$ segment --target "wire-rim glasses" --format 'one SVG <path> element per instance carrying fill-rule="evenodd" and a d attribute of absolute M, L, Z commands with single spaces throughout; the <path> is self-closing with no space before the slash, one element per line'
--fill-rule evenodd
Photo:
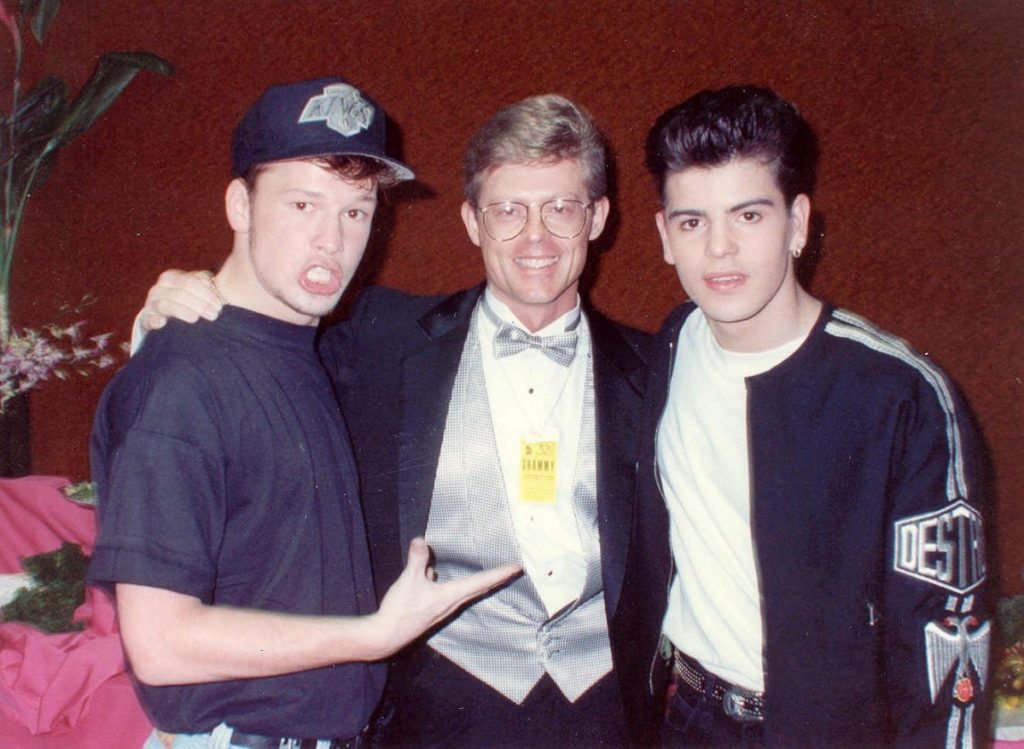
<path fill-rule="evenodd" d="M 558 238 L 571 239 L 579 235 L 585 227 L 588 211 L 594 204 L 571 199 L 553 199 L 539 204 L 541 222 L 550 234 Z M 496 241 L 508 241 L 520 235 L 527 225 L 531 208 L 538 203 L 525 204 L 513 201 L 503 201 L 489 204 L 478 209 L 486 233 Z"/>

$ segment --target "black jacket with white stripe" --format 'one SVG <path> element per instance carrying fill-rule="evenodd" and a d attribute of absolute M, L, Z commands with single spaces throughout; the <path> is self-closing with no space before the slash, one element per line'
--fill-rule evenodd
<path fill-rule="evenodd" d="M 759 576 L 764 644 L 766 739 L 770 746 L 981 746 L 988 738 L 983 685 L 990 636 L 982 514 L 985 503 L 985 458 L 963 401 L 937 366 L 901 341 L 852 314 L 826 306 L 804 344 L 776 368 L 746 379 L 752 534 Z M 680 329 L 695 307 L 689 303 L 673 311 L 660 332 L 649 364 L 645 490 L 657 492 L 655 436 L 671 377 Z"/>

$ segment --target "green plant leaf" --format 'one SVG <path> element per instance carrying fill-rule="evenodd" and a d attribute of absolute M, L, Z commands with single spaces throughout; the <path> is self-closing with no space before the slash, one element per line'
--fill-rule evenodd
<path fill-rule="evenodd" d="M 36 163 L 43 154 L 51 137 L 65 119 L 68 106 L 65 98 L 66 86 L 62 80 L 51 75 L 38 81 L 21 102 L 14 118 L 14 142 L 5 141 L 0 156 L 0 168 L 6 169 L 11 158 L 15 160 L 12 173 L 12 193 L 17 201 L 22 195 L 33 172 L 37 186 L 42 183 L 53 163 L 55 152 L 47 154 L 37 168 Z"/>
<path fill-rule="evenodd" d="M 19 148 L 15 158 L 13 177 L 13 194 L 18 201 L 27 189 L 35 190 L 43 185 L 53 168 L 58 154 L 57 150 L 46 150 L 48 140 L 37 140 L 31 148 L 25 147 Z M 31 178 L 32 184 L 28 185 Z"/>
<path fill-rule="evenodd" d="M 37 9 L 32 21 L 32 28 L 33 34 L 39 43 L 42 43 L 47 30 L 58 12 L 60 5 L 60 0 L 33 0 L 32 5 Z"/>
<path fill-rule="evenodd" d="M 173 68 L 167 61 L 154 54 L 143 52 L 127 52 L 123 53 L 107 53 L 102 57 L 93 73 L 71 105 L 71 109 L 48 148 L 56 149 L 67 145 L 93 125 L 113 103 L 140 70 L 147 70 L 167 76 L 173 74 Z"/>
<path fill-rule="evenodd" d="M 28 150 L 38 153 L 42 147 L 36 148 L 36 142 L 42 140 L 44 145 L 66 116 L 69 104 L 65 98 L 66 88 L 61 79 L 50 76 L 39 81 L 19 103 L 13 119 L 13 134 L 5 117 L 0 126 L 0 169 L 5 168 L 12 158 L 18 158 Z"/>
<path fill-rule="evenodd" d="M 38 81 L 22 100 L 14 117 L 14 148 L 20 148 L 23 143 L 29 143 L 37 139 L 49 137 L 59 126 L 67 113 L 66 86 L 62 79 L 52 76 L 46 76 Z"/>
<path fill-rule="evenodd" d="M 4 113 L 0 111 L 0 164 L 6 164 L 10 157 L 10 152 L 11 148 L 9 134 L 8 119 Z"/>

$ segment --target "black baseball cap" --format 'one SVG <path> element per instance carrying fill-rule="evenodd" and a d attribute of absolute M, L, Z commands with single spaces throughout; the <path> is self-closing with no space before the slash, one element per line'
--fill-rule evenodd
<path fill-rule="evenodd" d="M 232 170 L 235 177 L 243 176 L 253 166 L 261 163 L 311 157 L 338 155 L 368 157 L 386 164 L 393 173 L 395 181 L 411 180 L 415 175 L 409 167 L 386 153 L 386 114 L 374 101 L 342 78 L 330 77 L 320 79 L 270 86 L 249 109 L 235 129 L 232 147 Z"/>

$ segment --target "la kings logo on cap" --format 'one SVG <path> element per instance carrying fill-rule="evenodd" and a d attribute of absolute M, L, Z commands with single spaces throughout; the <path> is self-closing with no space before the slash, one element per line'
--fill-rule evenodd
<path fill-rule="evenodd" d="M 372 106 L 365 100 L 357 89 L 347 84 L 335 84 L 325 87 L 322 95 L 310 97 L 298 121 L 300 124 L 311 122 L 325 121 L 327 127 L 348 138 L 368 128 L 373 119 L 374 111 Z"/>

